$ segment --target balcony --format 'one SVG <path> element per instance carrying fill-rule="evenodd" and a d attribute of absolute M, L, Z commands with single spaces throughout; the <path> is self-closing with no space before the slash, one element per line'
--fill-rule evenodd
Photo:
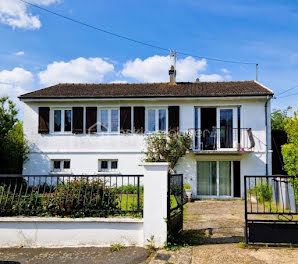
<path fill-rule="evenodd" d="M 243 154 L 252 152 L 255 146 L 254 137 L 251 128 L 229 128 L 225 127 L 221 128 L 214 128 L 208 129 L 190 129 L 189 132 L 193 138 L 193 149 L 194 153 L 199 154 Z"/>

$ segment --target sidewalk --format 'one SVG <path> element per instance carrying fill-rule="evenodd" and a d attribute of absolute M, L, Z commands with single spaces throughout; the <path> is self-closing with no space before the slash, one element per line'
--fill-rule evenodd
<path fill-rule="evenodd" d="M 144 263 L 150 254 L 146 249 L 137 247 L 127 247 L 129 248 L 124 248 L 119 251 L 111 252 L 109 248 L 77 248 L 45 249 L 41 248 L 35 249 L 20 248 L 0 249 L 0 264 L 28 264 L 26 263 L 35 264 L 58 264 L 62 263 L 79 264 L 119 264 L 117 263 L 126 264 L 135 264 Z"/>

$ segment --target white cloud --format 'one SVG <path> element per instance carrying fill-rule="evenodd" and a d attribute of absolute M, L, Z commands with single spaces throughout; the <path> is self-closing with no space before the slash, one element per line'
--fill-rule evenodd
<path fill-rule="evenodd" d="M 40 81 L 41 85 L 51 85 L 59 83 L 64 83 L 68 82 L 73 83 L 88 83 L 92 82 L 94 83 L 102 81 L 105 75 L 114 71 L 114 67 L 113 64 L 109 63 L 104 60 L 100 58 L 91 58 L 87 59 L 82 57 L 66 62 L 62 61 L 58 62 L 54 62 L 48 65 L 46 70 L 41 72 L 38 74 Z"/>
<path fill-rule="evenodd" d="M 4 70 L 0 72 L 0 96 L 8 96 L 17 102 L 16 98 L 20 95 L 29 91 L 33 89 L 34 79 L 32 73 L 22 68 L 17 67 L 10 71 L 8 70 Z"/>
<path fill-rule="evenodd" d="M 142 60 L 139 58 L 127 62 L 123 65 L 123 69 L 121 72 L 123 76 L 136 79 L 137 81 L 144 82 L 168 82 L 169 78 L 168 71 L 172 63 L 169 56 L 160 56 L 156 55 Z M 176 68 L 177 72 L 177 81 L 194 81 L 198 76 L 198 72 L 206 70 L 207 63 L 205 59 L 197 60 L 191 57 L 185 57 L 187 58 L 177 60 Z"/>
<path fill-rule="evenodd" d="M 222 81 L 224 80 L 223 76 L 222 76 L 218 74 L 203 74 L 199 75 L 199 77 L 200 81 L 205 82 L 211 82 Z"/>
<path fill-rule="evenodd" d="M 221 71 L 222 72 L 226 74 L 230 73 L 231 72 L 227 69 L 226 68 L 222 68 Z"/>
<path fill-rule="evenodd" d="M 115 80 L 109 83 L 119 84 L 124 83 L 128 83 L 128 81 L 122 80 Z"/>
<path fill-rule="evenodd" d="M 28 11 L 27 6 L 24 2 L 12 0 L 1 0 L 0 3 L 0 23 L 3 23 L 8 25 L 14 28 L 34 29 L 38 29 L 41 27 L 41 23 L 38 16 L 33 15 Z M 42 5 L 46 6 L 60 1 L 61 0 L 31 0 L 30 2 L 34 4 Z"/>
<path fill-rule="evenodd" d="M 20 52 L 16 52 L 15 55 L 18 56 L 23 56 L 25 54 L 24 51 L 18 51 Z"/>

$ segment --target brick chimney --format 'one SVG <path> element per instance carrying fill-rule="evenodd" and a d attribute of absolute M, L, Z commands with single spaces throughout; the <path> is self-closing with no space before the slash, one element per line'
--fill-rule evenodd
<path fill-rule="evenodd" d="M 176 71 L 174 66 L 172 65 L 169 71 L 170 80 L 170 84 L 176 84 Z"/>

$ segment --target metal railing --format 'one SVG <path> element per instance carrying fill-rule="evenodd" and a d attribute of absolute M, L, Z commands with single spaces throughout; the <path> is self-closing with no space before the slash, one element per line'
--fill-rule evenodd
<path fill-rule="evenodd" d="M 255 145 L 254 137 L 251 128 L 212 128 L 208 129 L 194 128 L 187 131 L 192 135 L 193 139 L 193 150 L 198 151 L 211 150 L 230 149 L 239 151 L 243 151 L 252 150 Z"/>
<path fill-rule="evenodd" d="M 96 217 L 105 217 L 111 215 L 117 215 L 134 214 L 142 216 L 143 212 L 143 175 L 37 175 L 0 175 L 0 216 L 16 216 L 20 215 L 33 216 L 43 216 Z"/>

